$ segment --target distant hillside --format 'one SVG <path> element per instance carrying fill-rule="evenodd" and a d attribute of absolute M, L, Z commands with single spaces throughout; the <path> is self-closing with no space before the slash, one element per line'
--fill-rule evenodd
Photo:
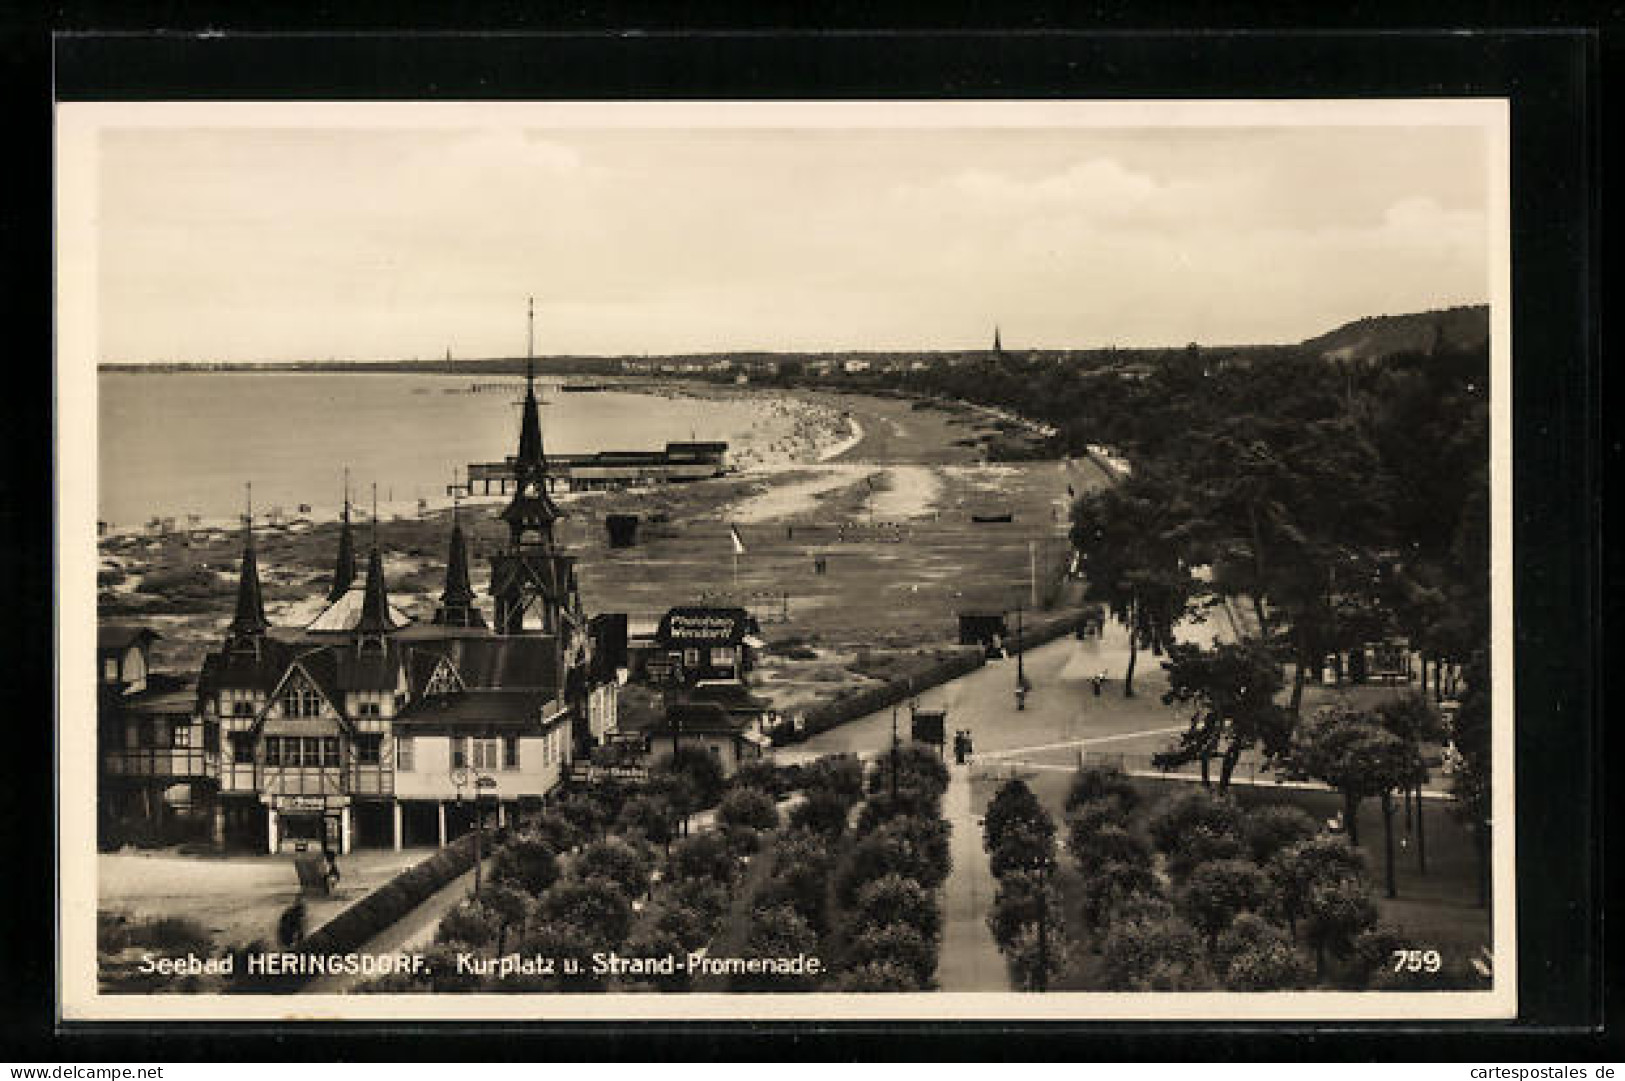
<path fill-rule="evenodd" d="M 1461 349 L 1481 346 L 1488 340 L 1488 305 L 1474 305 L 1403 315 L 1366 317 L 1304 342 L 1302 347 L 1330 359 L 1376 360 L 1404 352 L 1428 353 L 1438 346 Z"/>

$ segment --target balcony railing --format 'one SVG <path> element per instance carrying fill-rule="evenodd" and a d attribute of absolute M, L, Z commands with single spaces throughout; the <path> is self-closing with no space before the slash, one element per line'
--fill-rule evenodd
<path fill-rule="evenodd" d="M 103 771 L 110 776 L 194 778 L 217 778 L 220 770 L 220 752 L 191 748 L 136 748 L 103 752 Z"/>

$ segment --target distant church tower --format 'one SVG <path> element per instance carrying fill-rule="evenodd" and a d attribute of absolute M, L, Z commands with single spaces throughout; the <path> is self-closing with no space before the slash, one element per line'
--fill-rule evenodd
<path fill-rule="evenodd" d="M 999 326 L 996 323 L 993 344 L 993 352 L 996 358 L 1002 358 L 1002 346 Z"/>
<path fill-rule="evenodd" d="M 498 634 L 542 633 L 566 635 L 570 625 L 582 622 L 573 559 L 557 551 L 553 526 L 562 514 L 548 492 L 548 468 L 543 447 L 538 404 L 534 389 L 534 300 L 530 301 L 525 395 L 518 452 L 514 460 L 516 491 L 501 515 L 510 528 L 508 548 L 492 557 L 491 592 L 495 599 L 494 628 Z"/>

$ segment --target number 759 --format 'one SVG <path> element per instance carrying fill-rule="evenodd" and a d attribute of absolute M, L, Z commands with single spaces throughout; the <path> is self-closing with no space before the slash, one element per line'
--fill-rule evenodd
<path fill-rule="evenodd" d="M 1442 966 L 1442 957 L 1437 949 L 1397 949 L 1392 952 L 1391 958 L 1394 972 L 1408 971 L 1414 973 L 1419 972 L 1438 973 Z"/>

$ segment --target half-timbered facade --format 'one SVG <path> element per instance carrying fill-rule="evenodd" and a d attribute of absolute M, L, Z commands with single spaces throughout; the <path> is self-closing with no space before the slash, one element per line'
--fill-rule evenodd
<path fill-rule="evenodd" d="M 510 528 L 509 545 L 492 558 L 493 617 L 488 621 L 473 590 L 461 525 L 454 510 L 444 591 L 432 619 L 416 620 L 389 601 L 376 529 L 364 575 L 358 575 L 348 505 L 342 518 L 338 557 L 325 609 L 301 628 L 273 628 L 265 615 L 251 524 L 246 530 L 235 612 L 220 648 L 207 655 L 195 686 L 155 701 L 160 720 L 139 720 L 139 711 L 122 710 L 103 738 L 104 776 L 178 769 L 195 770 L 219 838 L 234 838 L 272 851 L 443 843 L 468 828 L 477 797 L 502 820 L 520 804 L 542 800 L 560 784 L 594 717 L 599 727 L 613 724 L 616 680 L 595 677 L 588 623 L 582 612 L 572 558 L 555 547 L 552 525 L 560 513 L 548 496 L 537 400 L 528 374 L 517 465 L 524 479 L 502 516 Z M 107 698 L 121 696 L 134 679 L 148 680 L 144 638 L 111 634 L 98 656 Z"/>

